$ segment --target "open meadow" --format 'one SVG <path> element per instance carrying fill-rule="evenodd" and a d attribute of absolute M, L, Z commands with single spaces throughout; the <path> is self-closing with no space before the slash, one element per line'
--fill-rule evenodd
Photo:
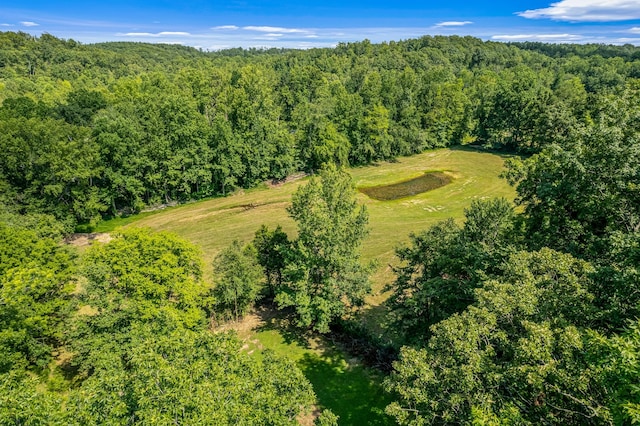
<path fill-rule="evenodd" d="M 363 188 L 393 184 L 418 177 L 427 172 L 441 172 L 452 178 L 449 184 L 434 190 L 395 200 L 377 201 L 360 192 L 357 199 L 368 208 L 370 233 L 363 245 L 362 255 L 365 261 L 375 260 L 378 266 L 373 278 L 375 295 L 392 276 L 387 266 L 394 261 L 394 248 L 407 240 L 410 233 L 420 231 L 441 220 L 452 217 L 460 220 L 473 199 L 484 199 L 494 197 L 514 198 L 516 192 L 499 175 L 503 169 L 504 157 L 495 154 L 467 149 L 439 149 L 377 165 L 350 169 L 356 188 Z M 207 278 L 211 276 L 211 263 L 216 254 L 235 239 L 247 242 L 252 239 L 256 230 L 263 224 L 273 227 L 280 224 L 290 236 L 295 236 L 295 224 L 288 216 L 286 209 L 295 190 L 307 180 L 300 179 L 279 185 L 264 185 L 258 188 L 239 192 L 227 197 L 204 200 L 145 214 L 122 221 L 116 220 L 102 223 L 97 230 L 101 232 L 111 231 L 123 222 L 125 226 L 148 227 L 154 230 L 174 232 L 199 246 L 203 251 Z"/>
<path fill-rule="evenodd" d="M 449 183 L 434 190 L 394 200 L 378 201 L 359 191 L 358 200 L 368 207 L 370 232 L 363 245 L 363 261 L 375 261 L 376 269 L 372 277 L 373 291 L 363 311 L 362 320 L 372 332 L 382 332 L 385 313 L 383 287 L 393 279 L 391 267 L 395 260 L 394 249 L 407 240 L 410 233 L 420 231 L 441 220 L 451 217 L 462 220 L 465 210 L 473 200 L 494 197 L 514 198 L 516 192 L 499 176 L 503 168 L 504 156 L 467 149 L 439 149 L 373 166 L 349 169 L 357 189 L 383 186 L 411 180 L 432 172 L 447 176 Z M 391 420 L 382 412 L 389 401 L 380 384 L 380 373 L 359 365 L 326 339 L 295 336 L 270 321 L 252 325 L 251 316 L 243 323 L 232 325 L 246 343 L 246 350 L 254 352 L 258 357 L 262 349 L 270 349 L 295 361 L 313 385 L 320 407 L 327 407 L 340 417 L 340 424 L 387 424 Z M 303 178 L 276 185 L 266 185 L 252 190 L 240 191 L 228 197 L 211 199 L 169 208 L 125 219 L 101 223 L 99 232 L 111 231 L 121 225 L 127 227 L 148 227 L 154 230 L 175 232 L 203 249 L 206 279 L 212 278 L 212 261 L 219 251 L 236 239 L 249 242 L 260 225 L 265 224 L 272 228 L 279 224 L 291 237 L 295 236 L 295 223 L 289 218 L 286 210 L 292 195 L 308 178 Z"/>

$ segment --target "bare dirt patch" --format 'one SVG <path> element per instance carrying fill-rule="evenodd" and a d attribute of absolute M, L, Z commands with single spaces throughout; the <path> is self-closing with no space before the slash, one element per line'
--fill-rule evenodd
<path fill-rule="evenodd" d="M 78 247 L 86 247 L 97 241 L 97 242 L 106 243 L 110 242 L 112 238 L 109 233 L 74 233 L 65 238 L 65 243 Z"/>
<path fill-rule="evenodd" d="M 305 178 L 309 174 L 302 172 L 290 175 L 283 179 L 276 179 L 266 182 L 267 186 L 270 187 L 278 187 L 286 183 L 292 182 Z"/>
<path fill-rule="evenodd" d="M 161 210 L 163 210 L 169 207 L 174 207 L 178 205 L 178 201 L 174 201 L 166 203 L 151 206 L 140 211 L 141 213 L 150 212 Z"/>
<path fill-rule="evenodd" d="M 253 331 L 265 326 L 276 318 L 279 313 L 276 309 L 266 306 L 260 306 L 253 311 L 236 321 L 229 321 L 217 326 L 213 324 L 211 329 L 215 332 L 222 332 L 231 330 L 235 331 L 242 340 L 245 341 L 251 337 Z"/>
<path fill-rule="evenodd" d="M 299 414 L 296 419 L 301 426 L 314 426 L 316 419 L 321 415 L 321 409 L 317 405 L 313 405 L 309 412 Z"/>

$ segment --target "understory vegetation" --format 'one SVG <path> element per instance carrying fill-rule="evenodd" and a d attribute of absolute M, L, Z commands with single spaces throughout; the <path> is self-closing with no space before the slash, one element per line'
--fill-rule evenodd
<path fill-rule="evenodd" d="M 593 425 L 640 423 L 640 49 L 629 46 L 510 44 L 484 42 L 468 37 L 432 37 L 373 45 L 367 41 L 339 45 L 335 49 L 201 52 L 186 47 L 120 43 L 83 45 L 71 40 L 7 32 L 0 35 L 0 424 L 363 424 Z M 221 213 L 206 229 L 196 220 L 198 231 L 230 243 L 205 260 L 202 249 L 176 234 L 132 227 L 111 232 L 110 241 L 79 249 L 62 242 L 73 230 L 91 230 L 105 218 L 122 218 L 150 207 L 230 194 L 268 182 L 275 186 L 300 171 L 312 177 L 296 182 L 279 208 L 286 213 L 286 224 L 262 213 L 262 225 L 235 223 L 252 237 L 241 241 Z M 372 201 L 357 192 L 352 166 L 374 165 L 367 173 L 405 156 L 443 147 L 509 153 L 502 176 L 514 189 L 516 198 L 469 196 L 462 190 L 473 181 L 456 182 L 465 171 L 426 167 L 410 178 L 359 187 Z M 372 275 L 379 269 L 367 244 L 398 237 L 398 229 L 386 229 L 369 210 L 380 207 L 397 216 L 398 194 L 410 201 L 449 188 L 448 197 L 464 197 L 464 215 L 410 230 L 387 268 L 381 314 L 390 329 L 387 336 L 359 320 L 372 292 Z M 251 346 L 224 326 L 240 320 L 260 305 L 276 308 L 294 339 L 325 339 L 337 345 L 322 358 L 279 341 L 268 328 L 258 332 L 277 350 Z M 370 395 L 386 409 L 370 409 L 340 392 Z M 439 210 L 423 207 L 415 214 L 425 218 Z M 258 207 L 251 203 L 232 207 L 242 213 Z"/>

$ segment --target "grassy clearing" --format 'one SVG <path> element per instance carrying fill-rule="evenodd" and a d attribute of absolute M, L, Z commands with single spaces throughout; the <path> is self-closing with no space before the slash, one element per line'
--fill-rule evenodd
<path fill-rule="evenodd" d="M 400 244 L 407 242 L 410 234 L 426 229 L 438 221 L 451 217 L 461 220 L 472 200 L 496 197 L 515 198 L 515 191 L 499 175 L 503 169 L 504 157 L 491 153 L 464 148 L 431 150 L 415 156 L 401 158 L 395 162 L 351 169 L 351 173 L 357 188 L 365 188 L 389 185 L 421 177 L 427 172 L 445 172 L 452 180 L 448 185 L 409 197 L 387 201 L 378 201 L 360 193 L 357 199 L 368 207 L 370 232 L 363 245 L 363 260 L 376 262 L 377 267 L 372 276 L 373 291 L 367 300 L 368 306 L 363 319 L 371 329 L 377 330 L 386 311 L 379 307 L 387 297 L 382 288 L 394 278 L 391 265 L 395 264 L 395 248 Z M 212 261 L 219 251 L 236 239 L 250 242 L 259 226 L 264 224 L 272 228 L 279 224 L 293 238 L 296 233 L 295 223 L 287 216 L 286 208 L 290 203 L 291 196 L 307 179 L 300 179 L 277 186 L 239 191 L 230 196 L 195 202 L 127 218 L 125 226 L 147 227 L 158 230 L 175 232 L 193 242 L 202 249 L 205 265 L 205 278 L 212 278 Z M 111 230 L 123 223 L 116 220 L 102 223 L 99 228 L 102 233 Z"/>
<path fill-rule="evenodd" d="M 440 149 L 401 159 L 396 162 L 351 169 L 351 174 L 357 187 L 362 188 L 389 185 L 421 177 L 427 172 L 443 172 L 452 178 L 448 185 L 409 197 L 387 201 L 379 201 L 362 194 L 358 195 L 359 202 L 367 206 L 370 217 L 370 232 L 363 245 L 363 260 L 376 262 L 377 267 L 372 277 L 373 289 L 362 316 L 369 329 L 383 333 L 386 310 L 383 303 L 387 296 L 383 291 L 385 285 L 393 280 L 392 266 L 395 262 L 394 250 L 399 245 L 407 241 L 410 233 L 418 232 L 441 220 L 452 217 L 460 221 L 472 200 L 496 197 L 514 198 L 515 192 L 499 175 L 503 167 L 503 157 L 494 154 L 466 149 Z M 217 198 L 165 209 L 137 217 L 127 218 L 125 226 L 147 227 L 158 230 L 175 232 L 199 246 L 203 250 L 207 279 L 212 277 L 212 261 L 216 254 L 235 239 L 249 242 L 262 223 L 273 228 L 279 223 L 291 238 L 295 237 L 295 224 L 287 215 L 286 208 L 290 203 L 291 196 L 306 179 L 302 179 L 274 187 L 240 191 L 226 198 Z M 261 349 L 267 348 L 296 361 L 313 385 L 320 405 L 329 408 L 341 417 L 340 424 L 385 424 L 388 420 L 382 412 L 388 401 L 380 386 L 380 377 L 374 372 L 345 357 L 343 353 L 326 341 L 318 340 L 314 343 L 278 326 L 265 326 L 245 331 L 248 350 L 259 354 Z M 104 222 L 99 229 L 103 232 L 112 230 L 124 222 Z"/>
<path fill-rule="evenodd" d="M 362 188 L 388 185 L 417 178 L 434 171 L 446 172 L 453 180 L 448 185 L 413 196 L 391 201 L 380 201 L 372 199 L 363 194 L 358 195 L 359 201 L 367 206 L 370 216 L 370 233 L 363 245 L 363 257 L 366 261 L 375 260 L 379 266 L 373 277 L 374 293 L 378 296 L 382 287 L 392 276 L 388 265 L 394 261 L 394 250 L 397 245 L 408 240 L 408 235 L 427 228 L 436 222 L 451 217 L 462 219 L 464 209 L 468 207 L 473 199 L 483 199 L 502 196 L 513 200 L 515 192 L 504 180 L 497 177 L 503 168 L 503 157 L 494 154 L 464 149 L 440 149 L 400 159 L 396 162 L 351 169 L 351 174 L 357 187 Z M 175 232 L 199 246 L 203 250 L 207 277 L 211 276 L 211 263 L 216 254 L 235 239 L 249 242 L 262 223 L 274 228 L 279 223 L 290 236 L 295 237 L 295 224 L 287 215 L 286 208 L 290 203 L 291 196 L 299 186 L 305 183 L 307 179 L 301 179 L 278 186 L 237 192 L 229 197 L 205 200 L 127 218 L 123 226 L 149 227 L 153 229 Z M 117 219 L 99 224 L 99 232 L 109 232 L 124 222 Z"/>
<path fill-rule="evenodd" d="M 382 374 L 360 365 L 356 359 L 348 359 L 340 349 L 330 342 L 315 335 L 301 333 L 290 325 L 282 314 L 267 307 L 262 307 L 239 322 L 225 325 L 226 328 L 234 329 L 245 343 L 244 349 L 254 356 L 261 357 L 263 350 L 268 349 L 295 362 L 313 386 L 317 399 L 318 408 L 323 409 L 328 408 L 340 416 L 339 425 L 392 425 L 392 421 L 384 412 L 385 407 L 391 402 L 390 396 L 385 393 L 381 385 Z"/>
<path fill-rule="evenodd" d="M 391 402 L 390 396 L 385 393 L 381 385 L 382 376 L 378 373 L 359 364 L 354 360 L 346 359 L 342 352 L 327 342 L 319 339 L 309 342 L 305 342 L 299 339 L 292 339 L 278 328 L 261 330 L 254 335 L 263 347 L 294 360 L 312 385 L 320 408 L 329 408 L 340 417 L 339 425 L 381 425 L 394 424 L 384 412 L 385 407 Z"/>
<path fill-rule="evenodd" d="M 504 158 L 496 154 L 463 148 L 431 150 L 415 156 L 402 158 L 395 162 L 351 169 L 351 174 L 357 187 L 362 188 L 390 185 L 424 176 L 425 172 L 445 172 L 452 180 L 448 185 L 409 197 L 388 201 L 379 201 L 362 194 L 358 195 L 359 201 L 367 206 L 370 217 L 370 233 L 364 242 L 362 255 L 365 261 L 375 261 L 378 266 L 372 276 L 373 292 L 367 301 L 370 307 L 366 320 L 368 324 L 375 325 L 385 310 L 376 309 L 386 298 L 382 288 L 394 279 L 391 266 L 395 263 L 395 248 L 408 240 L 409 234 L 423 230 L 441 220 L 451 217 L 461 220 L 472 200 L 498 197 L 515 198 L 515 191 L 499 175 L 503 168 Z M 307 179 L 299 179 L 279 186 L 259 188 L 247 191 L 239 191 L 228 197 L 200 201 L 132 217 L 102 223 L 96 231 L 107 232 L 121 225 L 143 227 L 174 232 L 197 244 L 203 251 L 206 278 L 212 278 L 212 262 L 217 253 L 236 239 L 249 242 L 262 223 L 272 228 L 279 224 L 291 237 L 295 237 L 295 224 L 288 216 L 286 208 L 290 203 L 291 196 Z"/>
<path fill-rule="evenodd" d="M 371 187 L 362 187 L 358 190 L 371 198 L 380 201 L 390 201 L 417 195 L 429 191 L 439 188 L 446 185 L 451 182 L 452 178 L 445 173 L 435 172 L 426 173 L 422 176 L 408 180 L 388 185 L 384 185 Z"/>

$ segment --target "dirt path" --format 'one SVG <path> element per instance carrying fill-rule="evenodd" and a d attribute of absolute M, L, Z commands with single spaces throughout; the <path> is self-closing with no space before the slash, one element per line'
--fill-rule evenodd
<path fill-rule="evenodd" d="M 74 233 L 65 238 L 65 243 L 78 247 L 82 248 L 87 247 L 96 241 L 103 243 L 108 243 L 112 238 L 109 233 Z"/>

